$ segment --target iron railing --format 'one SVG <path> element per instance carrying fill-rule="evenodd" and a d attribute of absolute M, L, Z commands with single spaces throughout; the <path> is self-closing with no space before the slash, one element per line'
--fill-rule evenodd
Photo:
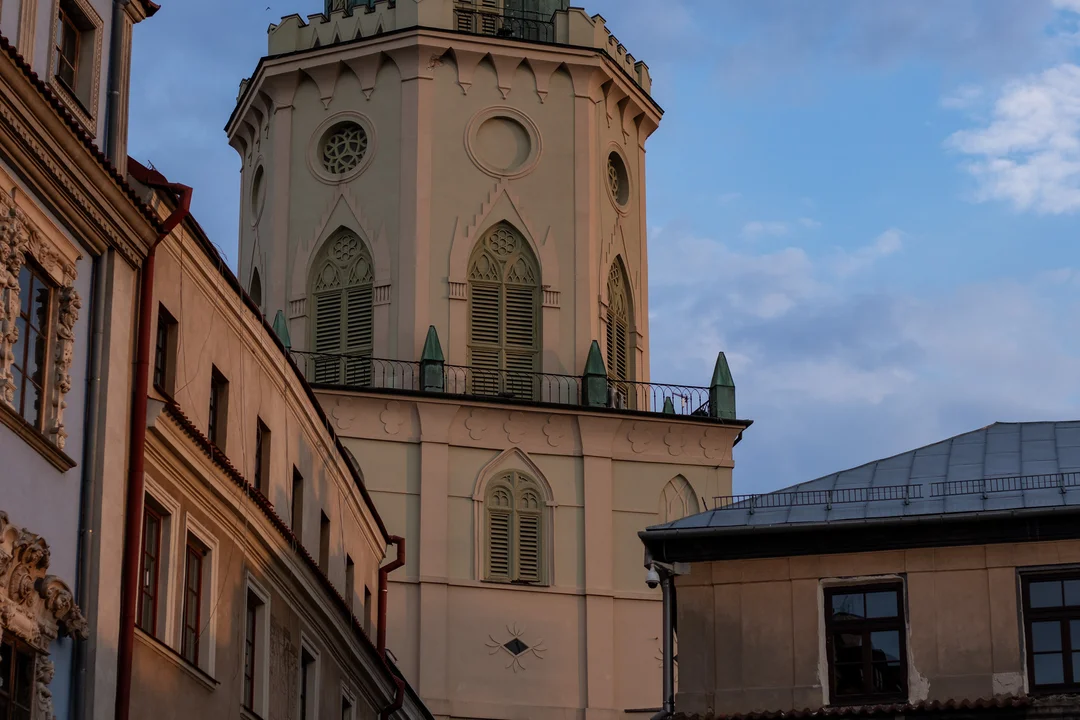
<path fill-rule="evenodd" d="M 379 388 L 413 390 L 421 390 L 420 375 L 420 363 L 383 359 L 357 354 L 334 354 L 297 351 L 290 351 L 292 358 L 309 382 L 316 384 L 337 385 L 355 388 Z"/>
<path fill-rule="evenodd" d="M 398 389 L 414 391 L 440 392 L 452 395 L 485 397 L 576 406 L 587 406 L 583 391 L 585 380 L 580 376 L 495 369 L 434 363 L 425 369 L 423 363 L 383 359 L 357 354 L 319 353 L 293 350 L 289 353 L 308 381 L 320 385 L 333 385 L 357 389 Z M 627 382 L 608 378 L 606 402 L 591 405 L 623 410 L 691 416 L 710 417 L 709 388 L 656 383 Z"/>
<path fill-rule="evenodd" d="M 1053 489 L 1057 489 L 1064 493 L 1066 489 L 1080 487 L 1080 472 L 990 478 L 973 480 L 939 482 L 931 483 L 931 496 L 950 496 L 979 494 L 986 495 L 990 493 Z"/>
<path fill-rule="evenodd" d="M 898 501 L 907 501 L 923 498 L 921 485 L 897 485 L 893 486 L 843 488 L 828 490 L 780 492 L 759 494 L 720 496 L 714 497 L 714 510 L 748 510 L 752 513 L 756 510 L 800 506 L 823 505 L 830 507 L 834 504 L 865 502 Z"/>
<path fill-rule="evenodd" d="M 555 41 L 554 8 L 561 3 L 527 2 L 520 0 L 503 0 L 497 3 L 490 0 L 457 0 L 454 6 L 454 15 L 455 29 L 462 32 L 550 43 Z M 548 12 L 540 7 L 549 4 L 553 5 L 552 11 Z"/>

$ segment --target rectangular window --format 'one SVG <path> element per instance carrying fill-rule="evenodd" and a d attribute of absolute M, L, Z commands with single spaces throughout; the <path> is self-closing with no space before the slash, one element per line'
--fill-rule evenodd
<path fill-rule="evenodd" d="M 214 365 L 212 371 L 210 393 L 208 430 L 208 440 L 224 452 L 227 430 L 228 398 L 228 381 Z"/>
<path fill-rule="evenodd" d="M 157 329 L 155 338 L 155 355 L 153 371 L 153 381 L 155 388 L 167 395 L 172 396 L 175 386 L 175 367 L 176 347 L 178 332 L 178 323 L 162 304 L 158 311 Z"/>
<path fill-rule="evenodd" d="M 302 543 L 302 531 L 304 488 L 304 484 L 303 477 L 295 467 L 293 468 L 292 491 L 291 526 L 294 536 Z"/>
<path fill-rule="evenodd" d="M 1076 692 L 1080 687 L 1080 572 L 1067 575 L 1029 575 L 1022 578 L 1023 608 L 1029 682 L 1032 690 L 1039 692 Z"/>
<path fill-rule="evenodd" d="M 203 575 L 207 551 L 193 536 L 189 536 L 186 551 L 184 582 L 183 621 L 181 654 L 189 663 L 198 666 L 200 657 L 200 639 L 202 624 Z"/>
<path fill-rule="evenodd" d="M 163 515 L 148 502 L 144 510 L 138 613 L 138 626 L 150 635 L 157 636 L 157 625 L 159 596 L 160 568 L 162 556 Z"/>
<path fill-rule="evenodd" d="M 62 3 L 59 10 L 54 50 L 55 54 L 55 69 L 58 78 L 64 82 L 68 89 L 77 91 L 80 69 L 80 60 L 82 32 L 73 15 L 72 10 L 67 3 Z"/>
<path fill-rule="evenodd" d="M 29 720 L 33 712 L 35 693 L 35 655 L 29 647 L 9 635 L 5 635 L 0 643 L 0 720 Z"/>
<path fill-rule="evenodd" d="M 345 598 L 350 612 L 354 612 L 355 578 L 355 565 L 350 555 L 346 554 L 346 587 Z"/>
<path fill-rule="evenodd" d="M 328 576 L 329 572 L 331 526 L 330 521 L 324 512 L 320 512 L 320 534 L 319 557 L 319 566 L 323 573 Z"/>
<path fill-rule="evenodd" d="M 373 611 L 372 604 L 372 595 L 370 589 L 365 585 L 364 594 L 364 629 L 366 634 L 370 636 L 371 635 Z"/>
<path fill-rule="evenodd" d="M 257 432 L 255 445 L 254 472 L 253 476 L 255 488 L 265 495 L 268 491 L 267 482 L 267 476 L 270 466 L 271 432 L 259 417 L 257 419 Z"/>
<path fill-rule="evenodd" d="M 855 704 L 884 701 L 907 700 L 907 672 L 903 592 L 902 584 L 882 584 L 856 587 L 834 587 L 825 589 L 826 639 L 830 677 L 830 696 L 833 704 Z"/>
<path fill-rule="evenodd" d="M 38 430 L 44 430 L 46 401 L 47 369 L 49 365 L 49 343 L 52 331 L 54 296 L 53 285 L 42 271 L 27 262 L 22 265 L 19 276 L 19 294 L 20 306 L 16 324 L 18 339 L 12 347 L 14 361 L 11 367 L 14 383 L 13 407 L 25 420 Z"/>
<path fill-rule="evenodd" d="M 317 659 L 306 647 L 302 647 L 300 661 L 299 716 L 300 720 L 312 720 L 316 717 L 315 708 L 317 696 Z"/>
<path fill-rule="evenodd" d="M 348 696 L 343 694 L 342 698 L 341 715 L 341 720 L 355 720 L 354 707 L 352 700 Z"/>
<path fill-rule="evenodd" d="M 259 599 L 249 590 L 247 600 L 245 628 L 245 644 L 243 690 L 243 706 L 249 710 L 254 710 L 255 702 L 256 668 L 257 633 L 257 614 L 260 603 Z"/>

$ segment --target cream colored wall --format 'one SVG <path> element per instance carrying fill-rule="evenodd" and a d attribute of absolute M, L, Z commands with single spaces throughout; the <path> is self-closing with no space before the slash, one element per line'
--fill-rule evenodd
<path fill-rule="evenodd" d="M 357 457 L 376 503 L 391 532 L 407 537 L 407 566 L 390 576 L 389 643 L 403 670 L 436 716 L 452 718 L 563 718 L 569 716 L 622 717 L 624 709 L 656 706 L 661 693 L 658 641 L 660 626 L 659 593 L 646 589 L 638 531 L 658 521 L 662 489 L 675 476 L 685 477 L 699 497 L 730 493 L 731 447 L 739 429 L 670 416 L 624 417 L 614 414 L 462 402 L 458 400 L 320 391 L 319 396 L 343 441 Z M 547 533 L 550 584 L 542 588 L 484 582 L 477 570 L 480 551 L 477 523 L 485 480 L 509 469 L 527 472 L 551 487 L 551 518 Z M 510 655 L 488 645 L 509 640 L 517 630 L 526 644 L 543 642 L 542 658 L 527 654 L 515 672 Z"/>
<path fill-rule="evenodd" d="M 621 72 L 617 61 L 588 48 L 563 48 L 420 30 L 263 61 L 227 130 L 243 161 L 240 278 L 247 287 L 256 265 L 262 278 L 267 316 L 284 310 L 295 349 L 310 349 L 307 291 L 311 262 L 324 241 L 341 225 L 355 231 L 371 248 L 375 266 L 375 356 L 417 360 L 429 325 L 437 327 L 448 363 L 467 363 L 467 265 L 472 249 L 486 231 L 502 220 L 512 223 L 531 245 L 543 269 L 542 368 L 548 373 L 580 374 L 591 342 L 604 337 L 607 274 L 616 256 L 621 254 L 629 271 L 634 312 L 635 378 L 648 380 L 644 144 L 659 122 L 660 112 L 639 85 Z M 355 177 L 338 183 L 320 179 L 310 164 L 311 145 L 336 118 L 345 119 L 351 113 L 362 115 L 369 128 L 369 164 Z M 469 129 L 483 112 L 515 117 L 522 127 L 536 129 L 529 142 L 538 155 L 531 169 L 510 173 L 494 172 L 472 158 L 513 153 L 510 138 L 469 140 Z M 622 154 L 630 180 L 630 200 L 618 211 L 607 189 L 607 157 L 614 148 Z M 264 167 L 267 201 L 258 215 L 250 200 L 253 177 Z"/>
<path fill-rule="evenodd" d="M 690 713 L 734 713 L 819 708 L 827 701 L 823 631 L 823 585 L 867 578 L 902 577 L 906 588 L 908 679 L 910 701 L 973 700 L 1003 694 L 1017 695 L 1027 691 L 1022 619 L 1019 602 L 1019 573 L 1025 569 L 1080 562 L 1080 540 L 717 562 L 693 564 L 690 575 L 678 578 L 679 648 L 679 692 L 676 703 L 680 711 Z"/>

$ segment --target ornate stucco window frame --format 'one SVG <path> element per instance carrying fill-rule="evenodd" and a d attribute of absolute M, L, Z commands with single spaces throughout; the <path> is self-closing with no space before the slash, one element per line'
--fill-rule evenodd
<path fill-rule="evenodd" d="M 97 119 L 100 94 L 104 22 L 89 0 L 52 0 L 48 61 L 48 83 L 69 110 L 92 137 L 97 137 Z M 90 76 L 85 82 L 85 89 L 71 88 L 58 78 L 57 57 L 54 47 L 61 4 L 66 2 L 75 9 L 89 28 L 82 31 L 82 41 L 90 46 L 79 62 L 85 66 L 88 61 L 91 67 L 84 67 L 82 72 L 89 72 Z"/>
<path fill-rule="evenodd" d="M 30 216 L 16 205 L 9 194 L 0 192 L 0 422 L 19 435 L 63 473 L 76 465 L 64 452 L 67 435 L 64 424 L 66 397 L 72 386 L 70 373 L 74 352 L 74 330 L 82 303 L 74 286 L 79 252 L 73 245 L 56 234 L 43 232 Z M 14 351 L 18 338 L 17 321 L 21 306 L 19 273 L 29 257 L 55 285 L 58 299 L 48 344 L 49 352 L 44 380 L 45 416 L 43 429 L 35 428 L 18 413 L 14 404 Z"/>
<path fill-rule="evenodd" d="M 307 158 L 309 168 L 314 177 L 327 185 L 337 185 L 351 181 L 361 174 L 370 166 L 377 151 L 377 136 L 374 124 L 368 116 L 354 111 L 341 111 L 327 118 L 315 130 L 309 143 Z M 363 156 L 356 165 L 347 171 L 339 174 L 332 173 L 324 167 L 322 159 L 323 145 L 330 131 L 337 126 L 349 122 L 359 125 L 367 136 L 367 144 Z"/>
<path fill-rule="evenodd" d="M 26 645 L 34 655 L 34 695 L 32 699 L 35 718 L 53 718 L 52 695 L 49 686 L 54 676 L 54 665 L 48 658 L 49 648 L 58 637 L 72 637 L 85 640 L 90 636 L 87 621 L 75 603 L 71 590 L 60 578 L 49 574 L 50 551 L 46 540 L 27 530 L 12 525 L 6 513 L 0 510 L 0 635 L 12 635 Z"/>

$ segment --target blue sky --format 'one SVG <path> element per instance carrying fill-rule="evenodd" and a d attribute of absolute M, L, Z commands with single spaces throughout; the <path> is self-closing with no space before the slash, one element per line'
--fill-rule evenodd
<path fill-rule="evenodd" d="M 590 0 L 585 7 L 601 15 L 630 52 L 649 64 L 665 120 L 647 145 L 653 380 L 706 385 L 718 349 L 726 351 L 737 383 L 739 415 L 756 421 L 736 450 L 735 492 L 765 492 L 1003 420 L 1080 419 L 1080 0 Z M 285 14 L 317 12 L 320 0 L 169 0 L 157 16 L 136 28 L 130 151 L 174 179 L 195 186 L 194 213 L 235 266 L 240 164 L 222 132 L 242 80 L 265 51 L 265 27 Z"/>

